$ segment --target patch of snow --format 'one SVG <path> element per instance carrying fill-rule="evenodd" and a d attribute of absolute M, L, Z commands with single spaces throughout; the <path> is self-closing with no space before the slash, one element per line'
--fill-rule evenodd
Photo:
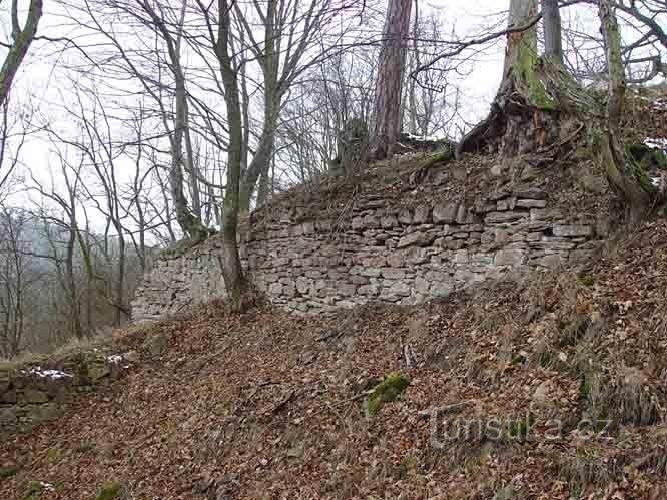
<path fill-rule="evenodd" d="M 40 481 L 39 483 L 41 487 L 44 491 L 53 492 L 55 492 L 55 487 L 51 484 L 47 482 Z"/>
<path fill-rule="evenodd" d="M 411 140 L 423 142 L 437 142 L 446 140 L 446 138 L 444 137 L 430 136 L 422 136 L 414 135 L 410 133 L 406 133 L 405 135 Z"/>
<path fill-rule="evenodd" d="M 39 366 L 35 366 L 28 371 L 22 371 L 30 375 L 34 375 L 41 378 L 49 378 L 55 380 L 66 378 L 72 378 L 73 376 L 62 371 L 49 369 L 44 369 Z"/>
<path fill-rule="evenodd" d="M 643 142 L 647 146 L 660 149 L 664 151 L 667 151 L 667 138 L 645 138 Z"/>
<path fill-rule="evenodd" d="M 656 110 L 665 111 L 667 111 L 667 98 L 661 98 L 663 99 L 658 99 L 653 102 L 651 107 Z"/>

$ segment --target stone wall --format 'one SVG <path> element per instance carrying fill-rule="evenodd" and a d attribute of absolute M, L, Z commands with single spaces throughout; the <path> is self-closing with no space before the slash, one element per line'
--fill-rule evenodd
<path fill-rule="evenodd" d="M 66 358 L 55 364 L 28 364 L 20 366 L 0 365 L 0 439 L 17 431 L 28 431 L 35 425 L 53 418 L 65 411 L 66 405 L 78 394 L 91 391 L 96 386 L 118 378 L 124 369 L 128 368 L 131 360 L 121 355 L 108 355 L 96 350 L 88 353 L 80 353 Z"/>
<path fill-rule="evenodd" d="M 402 206 L 400 200 L 372 192 L 357 196 L 341 210 L 312 209 L 281 203 L 252 216 L 251 230 L 244 233 L 242 244 L 244 263 L 256 288 L 266 293 L 272 302 L 302 313 L 323 311 L 375 301 L 410 304 L 448 295 L 452 291 L 513 272 L 556 268 L 589 259 L 608 232 L 607 219 L 574 209 L 565 197 L 555 197 L 546 189 L 528 183 L 502 188 L 466 201 L 464 196 L 451 196 L 450 200 L 417 196 L 412 206 Z M 133 304 L 133 316 L 139 320 L 154 319 L 182 311 L 189 305 L 224 296 L 219 257 L 221 249 L 219 236 L 213 236 L 203 243 L 183 252 L 167 252 L 146 276 Z"/>

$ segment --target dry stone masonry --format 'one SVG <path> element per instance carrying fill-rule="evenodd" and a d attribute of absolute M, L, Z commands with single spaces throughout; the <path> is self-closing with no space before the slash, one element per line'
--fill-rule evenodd
<path fill-rule="evenodd" d="M 376 301 L 404 304 L 413 304 L 448 295 L 455 290 L 513 273 L 539 269 L 552 269 L 589 259 L 609 230 L 605 221 L 574 213 L 566 207 L 551 206 L 547 191 L 530 185 L 520 185 L 492 192 L 471 202 L 437 201 L 403 207 L 377 193 L 357 197 L 344 215 L 321 210 L 310 213 L 280 205 L 253 215 L 251 227 L 242 238 L 242 255 L 252 281 L 272 302 L 301 313 L 324 311 Z M 221 242 L 217 235 L 201 244 L 181 253 L 167 252 L 146 276 L 133 304 L 133 313 L 136 320 L 155 319 L 180 312 L 189 305 L 225 296 L 220 267 Z"/>
<path fill-rule="evenodd" d="M 124 370 L 129 367 L 131 360 L 121 355 L 108 355 L 95 351 L 82 353 L 68 358 L 54 367 L 35 365 L 16 366 L 10 365 L 0 365 L 0 442 L 5 437 L 17 431 L 27 431 L 37 424 L 52 419 L 65 411 L 67 404 L 79 393 L 92 391 L 94 387 L 119 378 Z"/>

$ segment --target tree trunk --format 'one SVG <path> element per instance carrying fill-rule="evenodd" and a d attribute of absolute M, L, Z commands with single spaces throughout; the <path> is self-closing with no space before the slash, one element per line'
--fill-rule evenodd
<path fill-rule="evenodd" d="M 278 119 L 278 107 L 275 103 L 274 92 L 268 89 L 266 91 L 268 102 L 265 102 L 264 119 L 264 123 L 259 145 L 252 159 L 241 180 L 240 191 L 240 213 L 245 214 L 249 213 L 251 200 L 258 180 L 262 175 L 268 175 L 275 144 L 275 131 Z"/>
<path fill-rule="evenodd" d="M 222 81 L 225 92 L 225 100 L 229 132 L 227 159 L 227 180 L 223 206 L 222 222 L 223 246 L 221 267 L 230 306 L 233 311 L 240 312 L 243 308 L 242 297 L 245 287 L 245 280 L 243 275 L 237 242 L 237 231 L 240 200 L 240 189 L 243 139 L 242 116 L 239 94 L 238 78 L 229 52 L 231 23 L 229 10 L 231 7 L 226 0 L 218 0 L 219 15 L 218 28 L 218 38 L 215 48 L 220 67 Z"/>
<path fill-rule="evenodd" d="M 545 56 L 555 62 L 563 65 L 562 26 L 558 0 L 542 0 L 542 6 L 545 46 Z"/>
<path fill-rule="evenodd" d="M 651 203 L 656 191 L 643 169 L 625 151 L 620 141 L 621 133 L 620 127 L 624 104 L 626 88 L 625 70 L 622 59 L 621 38 L 614 5 L 610 0 L 598 0 L 598 10 L 605 44 L 609 81 L 609 96 L 607 106 L 607 128 L 601 140 L 601 160 L 606 170 L 609 181 L 621 194 L 628 203 L 630 211 L 630 218 L 636 221 L 645 213 Z"/>
<path fill-rule="evenodd" d="M 31 0 L 25 24 L 22 29 L 18 23 L 18 0 L 12 0 L 11 8 L 12 12 L 12 41 L 0 71 L 0 107 L 4 104 L 8 97 L 15 76 L 28 50 L 36 35 L 38 25 L 42 15 L 42 0 Z"/>
<path fill-rule="evenodd" d="M 170 189 L 177 221 L 185 234 L 194 241 L 201 241 L 207 236 L 207 232 L 199 217 L 190 211 L 184 189 L 183 167 L 184 163 L 183 150 L 183 143 L 187 122 L 187 96 L 185 86 L 185 77 L 177 64 L 174 71 L 175 79 L 175 108 L 174 129 L 171 139 L 171 164 L 169 174 Z"/>
<path fill-rule="evenodd" d="M 504 77 L 488 117 L 464 137 L 457 147 L 457 155 L 467 152 L 486 150 L 499 153 L 500 157 L 510 162 L 519 155 L 535 166 L 552 162 L 561 157 L 563 148 L 570 148 L 582 129 L 589 133 L 581 135 L 596 138 L 590 150 L 596 154 L 606 170 L 609 181 L 628 203 L 631 217 L 636 220 L 655 199 L 656 191 L 645 171 L 622 147 L 620 126 L 626 85 L 619 30 L 613 0 L 598 0 L 599 13 L 605 42 L 609 79 L 609 96 L 606 113 L 597 101 L 576 82 L 556 57 L 558 44 L 552 40 L 550 57 L 539 58 L 537 54 L 536 22 L 537 0 L 511 0 L 510 26 L 505 64 Z"/>
<path fill-rule="evenodd" d="M 561 138 L 561 110 L 574 111 L 583 105 L 588 106 L 591 102 L 561 65 L 549 59 L 541 59 L 538 55 L 537 36 L 538 0 L 511 0 L 506 54 L 502 81 L 488 117 L 469 132 L 457 146 L 457 157 L 466 152 L 498 152 L 502 158 L 513 158 L 519 155 L 539 154 L 546 149 L 547 145 L 557 143 Z"/>
<path fill-rule="evenodd" d="M 379 66 L 374 105 L 374 113 L 375 121 L 370 143 L 371 147 L 371 157 L 377 159 L 384 159 L 392 154 L 400 132 L 401 104 L 403 78 L 406 55 L 406 46 L 410 25 L 410 17 L 412 0 L 390 0 L 384 30 L 384 39 L 380 55 Z"/>

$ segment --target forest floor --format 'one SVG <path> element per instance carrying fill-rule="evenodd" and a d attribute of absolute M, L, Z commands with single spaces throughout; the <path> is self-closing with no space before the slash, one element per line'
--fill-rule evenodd
<path fill-rule="evenodd" d="M 264 305 L 240 316 L 227 313 L 221 304 L 212 304 L 186 317 L 125 330 L 113 339 L 118 352 L 137 351 L 138 358 L 123 378 L 73 402 L 64 416 L 2 444 L 0 463 L 0 499 L 308 499 L 533 498 L 538 499 L 601 498 L 616 499 L 667 498 L 667 313 L 667 221 L 647 222 L 608 246 L 592 266 L 573 272 L 534 275 L 521 280 L 494 283 L 429 304 L 414 307 L 366 306 L 327 317 L 297 317 Z M 371 416 L 365 403 L 371 390 L 387 376 L 400 372 L 411 383 Z M 157 336 L 166 340 L 166 349 L 154 356 L 144 346 Z"/>

